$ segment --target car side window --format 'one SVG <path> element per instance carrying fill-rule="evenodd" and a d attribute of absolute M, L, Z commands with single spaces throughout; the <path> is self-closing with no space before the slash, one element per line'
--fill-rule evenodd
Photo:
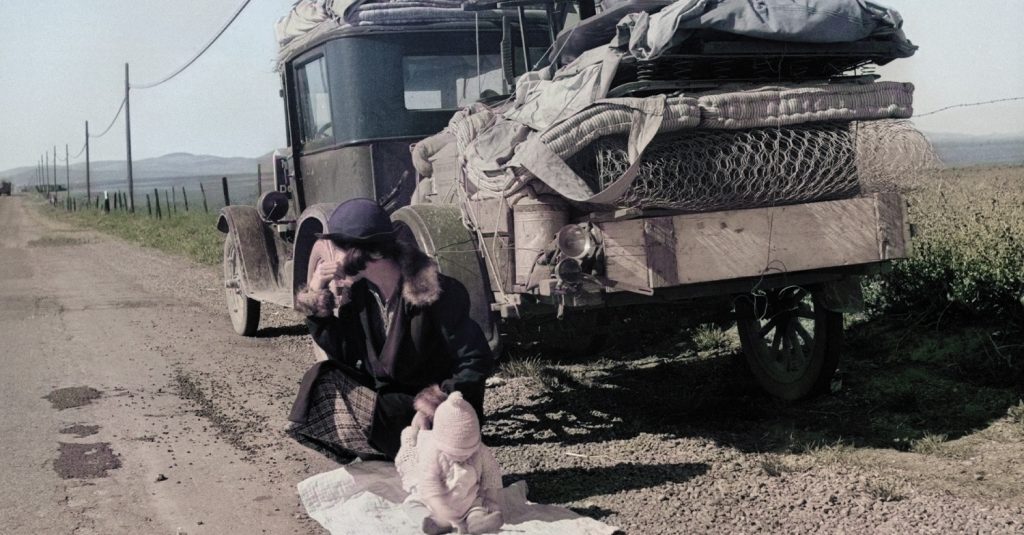
<path fill-rule="evenodd" d="M 301 141 L 304 146 L 320 146 L 328 144 L 334 138 L 329 90 L 328 89 L 327 70 L 325 58 L 321 56 L 296 67 L 296 78 L 300 119 L 301 123 Z"/>

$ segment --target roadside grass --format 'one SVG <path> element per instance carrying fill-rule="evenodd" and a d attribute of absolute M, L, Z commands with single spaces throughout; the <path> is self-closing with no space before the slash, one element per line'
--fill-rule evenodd
<path fill-rule="evenodd" d="M 223 236 L 215 227 L 217 215 L 193 212 L 180 212 L 160 219 L 140 214 L 131 214 L 119 211 L 107 213 L 97 210 L 90 209 L 73 212 L 67 212 L 59 208 L 51 208 L 44 204 L 40 209 L 44 214 L 49 213 L 56 219 L 72 225 L 88 227 L 138 244 L 155 248 L 172 254 L 184 256 L 204 265 L 218 265 L 222 262 Z"/>

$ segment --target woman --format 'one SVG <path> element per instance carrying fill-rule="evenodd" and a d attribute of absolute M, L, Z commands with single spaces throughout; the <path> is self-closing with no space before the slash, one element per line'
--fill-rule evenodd
<path fill-rule="evenodd" d="M 484 382 L 494 369 L 494 357 L 479 326 L 469 316 L 469 295 L 462 283 L 438 273 L 436 263 L 413 246 L 399 242 L 387 213 L 372 199 L 353 199 L 338 206 L 329 218 L 327 231 L 316 246 L 324 260 L 315 268 L 307 286 L 296 298 L 296 309 L 305 313 L 313 340 L 329 357 L 306 372 L 291 414 L 291 434 L 301 442 L 342 460 L 385 457 L 392 460 L 400 447 L 400 432 L 414 419 L 417 394 L 421 405 L 438 405 L 447 394 L 458 390 L 483 418 Z"/>

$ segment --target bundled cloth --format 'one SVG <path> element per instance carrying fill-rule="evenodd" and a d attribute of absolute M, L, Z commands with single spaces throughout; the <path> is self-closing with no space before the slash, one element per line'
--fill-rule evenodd
<path fill-rule="evenodd" d="M 914 48 L 902 34 L 899 14 L 873 3 L 854 0 L 817 0 L 799 3 L 779 0 L 753 3 L 742 0 L 627 0 L 610 2 L 603 13 L 562 34 L 553 48 L 560 51 L 552 65 L 519 77 L 513 98 L 493 108 L 477 104 L 457 113 L 443 132 L 418 144 L 413 156 L 418 170 L 428 178 L 453 143 L 456 147 L 461 191 L 470 199 L 514 197 L 529 186 L 533 193 L 548 193 L 586 206 L 692 208 L 707 199 L 656 195 L 637 194 L 635 184 L 638 177 L 649 186 L 658 174 L 650 162 L 642 169 L 643 155 L 654 139 L 689 131 L 730 131 L 906 119 L 913 115 L 913 86 L 907 83 L 854 80 L 837 83 L 723 85 L 717 90 L 693 93 L 679 92 L 641 97 L 608 97 L 623 61 L 652 60 L 693 35 L 696 30 L 707 29 L 749 37 L 813 43 L 889 39 L 903 47 L 899 54 L 912 55 Z M 778 148 L 782 138 L 767 136 L 716 136 L 721 151 L 749 150 L 767 153 Z M 853 142 L 843 126 L 805 130 L 798 136 L 801 147 Z M 608 164 L 587 176 L 580 176 L 579 154 L 601 142 L 604 147 L 622 147 L 603 151 Z M 844 158 L 830 164 L 845 167 L 833 190 L 813 188 L 827 195 L 850 195 L 849 176 L 856 183 L 854 160 Z M 659 143 L 659 153 L 678 165 L 682 158 L 711 158 L 711 152 L 672 152 L 671 144 Z M 692 179 L 715 182 L 721 179 L 715 171 Z M 794 174 L 792 182 L 805 179 Z M 771 189 L 771 183 L 756 186 Z M 808 200 L 801 196 L 789 202 Z M 583 156 L 593 158 L 594 150 Z"/>
<path fill-rule="evenodd" d="M 283 48 L 288 46 L 291 42 L 312 32 L 321 32 L 325 28 L 366 25 L 373 26 L 413 25 L 427 23 L 460 22 L 475 20 L 475 13 L 462 10 L 462 2 L 455 0 L 297 0 L 287 15 L 278 20 L 275 26 L 275 32 L 279 46 Z M 483 12 L 484 17 L 490 16 L 490 12 Z"/>

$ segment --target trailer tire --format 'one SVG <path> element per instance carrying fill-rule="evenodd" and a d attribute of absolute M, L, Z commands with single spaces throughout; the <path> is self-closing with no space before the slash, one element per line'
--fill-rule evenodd
<path fill-rule="evenodd" d="M 223 256 L 225 299 L 232 325 L 237 334 L 248 337 L 254 336 L 258 330 L 261 308 L 261 303 L 247 296 L 242 287 L 242 268 L 239 248 L 236 235 L 232 232 L 228 232 L 225 237 Z"/>
<path fill-rule="evenodd" d="M 760 386 L 772 396 L 789 401 L 801 400 L 828 392 L 839 361 L 843 334 L 843 314 L 826 309 L 820 289 L 790 286 L 780 289 L 769 290 L 760 295 L 744 295 L 736 297 L 735 306 L 739 335 L 748 366 Z"/>

